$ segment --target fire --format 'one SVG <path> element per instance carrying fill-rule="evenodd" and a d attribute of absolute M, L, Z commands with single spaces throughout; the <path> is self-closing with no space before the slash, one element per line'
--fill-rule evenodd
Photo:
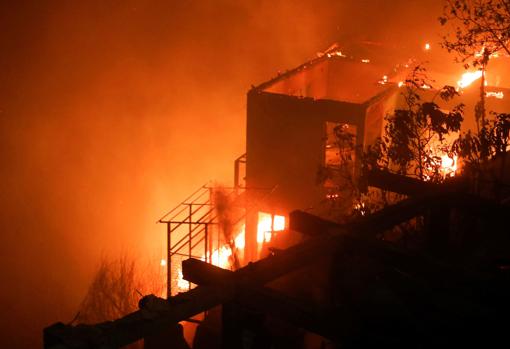
<path fill-rule="evenodd" d="M 257 230 L 257 241 L 260 245 L 264 242 L 267 243 L 271 240 L 272 232 L 277 231 L 281 231 L 285 229 L 285 216 L 272 215 L 268 213 L 259 212 Z"/>
<path fill-rule="evenodd" d="M 285 230 L 285 217 L 283 216 L 274 215 L 273 226 L 273 230 L 276 231 L 280 231 Z"/>
<path fill-rule="evenodd" d="M 497 91 L 499 92 L 486 92 L 486 97 L 494 97 L 498 99 L 503 99 L 504 97 L 504 93 L 501 91 Z"/>
<path fill-rule="evenodd" d="M 342 52 L 338 50 L 339 51 L 331 52 L 326 54 L 328 58 L 330 58 L 334 56 L 345 57 L 346 57 Z"/>
<path fill-rule="evenodd" d="M 383 85 L 388 83 L 388 76 L 386 75 L 384 75 L 381 80 L 378 81 L 378 83 Z"/>
<path fill-rule="evenodd" d="M 482 77 L 482 72 L 483 71 L 480 70 L 473 72 L 467 72 L 462 75 L 460 80 L 456 82 L 459 88 L 464 88 L 468 86 L 478 79 Z"/>
<path fill-rule="evenodd" d="M 230 266 L 229 259 L 231 255 L 232 257 L 232 252 L 230 248 L 228 245 L 224 245 L 219 249 L 214 250 L 210 257 L 211 264 L 224 268 L 228 268 L 229 264 Z"/>
<path fill-rule="evenodd" d="M 445 154 L 441 156 L 441 167 L 440 171 L 444 178 L 449 177 L 454 177 L 456 172 L 458 168 L 457 162 L 458 158 L 456 154 L 452 158 Z"/>
<path fill-rule="evenodd" d="M 160 264 L 162 267 L 166 267 L 167 263 L 168 262 L 164 259 L 161 259 Z"/>
<path fill-rule="evenodd" d="M 429 43 L 426 43 L 424 47 L 426 51 L 427 50 L 430 50 L 431 47 Z"/>
<path fill-rule="evenodd" d="M 354 209 L 359 212 L 360 212 L 363 217 L 367 212 L 364 202 L 359 202 L 354 205 Z"/>
<path fill-rule="evenodd" d="M 244 249 L 245 247 L 245 225 L 243 224 L 240 232 L 234 240 L 234 244 L 237 249 Z"/>
<path fill-rule="evenodd" d="M 189 289 L 190 283 L 187 281 L 183 279 L 183 274 L 181 268 L 178 269 L 177 286 L 180 291 L 183 291 Z"/>
<path fill-rule="evenodd" d="M 270 240 L 270 235 L 268 238 L 266 232 L 271 232 L 272 228 L 272 218 L 271 214 L 260 212 L 259 213 L 257 229 L 257 243 L 262 244 L 260 243 L 267 242 Z"/>
<path fill-rule="evenodd" d="M 276 215 L 272 215 L 268 213 L 259 212 L 258 216 L 257 233 L 257 242 L 260 249 L 261 243 L 267 243 L 271 240 L 273 232 L 285 230 L 285 216 Z M 218 249 L 213 250 L 211 254 L 207 254 L 207 260 L 205 255 L 202 255 L 201 260 L 204 261 L 208 260 L 213 265 L 226 269 L 230 268 L 231 262 L 231 257 L 233 256 L 233 252 L 229 245 L 230 244 L 225 244 Z M 234 248 L 241 251 L 245 249 L 245 232 L 246 228 L 244 223 L 240 228 L 238 233 L 234 239 Z M 182 269 L 179 267 L 177 270 L 177 287 L 180 292 L 186 291 L 190 288 L 188 281 L 183 279 Z M 161 265 L 166 267 L 166 260 L 162 259 L 161 261 Z"/>

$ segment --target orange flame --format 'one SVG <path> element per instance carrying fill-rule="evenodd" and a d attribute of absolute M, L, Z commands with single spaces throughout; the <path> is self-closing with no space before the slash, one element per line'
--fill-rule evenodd
<path fill-rule="evenodd" d="M 177 285 L 177 289 L 178 287 L 179 291 L 184 291 L 188 289 L 190 285 L 191 284 L 187 281 L 183 279 L 183 275 L 182 270 L 179 266 L 178 270 Z"/>
<path fill-rule="evenodd" d="M 259 212 L 257 228 L 257 241 L 259 248 L 262 243 L 271 241 L 273 231 L 280 231 L 285 230 L 285 216 L 273 215 L 267 213 Z M 230 264 L 230 259 L 233 253 L 229 245 L 226 244 L 221 247 L 207 254 L 207 260 L 209 260 L 211 264 L 223 268 L 229 268 Z M 242 251 L 245 247 L 245 224 L 243 224 L 234 240 L 234 244 L 235 248 Z M 189 282 L 183 279 L 182 269 L 178 266 L 177 271 L 177 288 L 179 292 L 187 291 L 189 288 Z M 166 260 L 161 260 L 161 265 L 166 267 Z M 206 261 L 205 255 L 202 255 L 201 260 Z"/>
<path fill-rule="evenodd" d="M 460 80 L 456 82 L 459 88 L 464 88 L 470 85 L 475 81 L 482 77 L 482 72 L 483 71 L 479 70 L 478 71 L 472 72 L 467 72 L 462 75 Z"/>
<path fill-rule="evenodd" d="M 496 92 L 486 92 L 486 97 L 494 97 L 498 99 L 503 99 L 504 97 L 504 92 L 500 91 Z"/>
<path fill-rule="evenodd" d="M 449 177 L 454 177 L 458 168 L 457 162 L 458 158 L 456 154 L 452 158 L 445 154 L 441 156 L 441 167 L 440 171 L 444 178 Z"/>

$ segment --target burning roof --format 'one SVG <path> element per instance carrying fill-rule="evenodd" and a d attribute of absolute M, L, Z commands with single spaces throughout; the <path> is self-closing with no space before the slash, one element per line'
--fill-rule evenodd
<path fill-rule="evenodd" d="M 328 99 L 358 104 L 366 103 L 372 98 L 397 85 L 402 78 L 402 74 L 406 68 L 405 64 L 394 66 L 384 61 L 371 58 L 375 55 L 357 56 L 347 55 L 341 51 L 337 45 L 333 45 L 328 50 L 318 53 L 318 57 L 307 62 L 256 87 L 260 91 L 314 99 Z"/>

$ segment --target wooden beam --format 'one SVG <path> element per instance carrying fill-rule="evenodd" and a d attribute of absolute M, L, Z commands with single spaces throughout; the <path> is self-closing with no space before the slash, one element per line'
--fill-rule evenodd
<path fill-rule="evenodd" d="M 164 330 L 170 326 L 211 308 L 230 301 L 239 296 L 238 286 L 245 289 L 261 286 L 286 274 L 310 264 L 325 256 L 344 249 L 351 241 L 364 241 L 356 246 L 370 246 L 368 242 L 381 244 L 373 238 L 380 232 L 421 213 L 436 201 L 445 199 L 435 196 L 431 197 L 408 199 L 347 225 L 341 226 L 330 223 L 315 227 L 320 233 L 314 238 L 286 249 L 277 254 L 250 264 L 232 273 L 232 280 L 228 281 L 229 287 L 222 284 L 201 285 L 189 291 L 166 300 L 150 295 L 143 298 L 140 303 L 140 309 L 118 320 L 92 325 L 80 325 L 74 326 L 58 323 L 44 329 L 44 348 L 74 349 L 95 348 L 101 346 L 105 348 L 118 348 L 150 335 Z M 292 223 L 296 217 L 316 219 L 304 212 L 294 211 L 291 216 L 291 228 L 299 230 L 299 224 Z M 312 224 L 307 229 L 312 230 Z"/>
<path fill-rule="evenodd" d="M 264 313 L 283 320 L 296 326 L 318 334 L 332 340 L 338 340 L 339 337 L 347 335 L 346 330 L 351 327 L 354 320 L 353 314 L 335 314 L 335 321 L 329 316 L 331 312 L 319 311 L 314 307 L 301 300 L 297 300 L 279 291 L 267 287 L 259 286 L 248 287 L 238 283 L 236 286 L 237 291 L 233 301 L 241 304 L 245 307 Z M 234 272 L 194 259 L 188 259 L 182 263 L 183 278 L 198 285 L 217 284 L 223 284 L 227 287 L 232 287 L 231 282 L 235 274 Z"/>
<path fill-rule="evenodd" d="M 374 169 L 363 173 L 362 182 L 368 183 L 368 186 L 376 187 L 384 190 L 409 196 L 419 196 L 427 194 L 438 194 L 456 192 L 467 192 L 468 184 L 462 177 L 453 177 L 440 184 L 436 183 L 422 181 L 418 179 L 381 170 Z"/>

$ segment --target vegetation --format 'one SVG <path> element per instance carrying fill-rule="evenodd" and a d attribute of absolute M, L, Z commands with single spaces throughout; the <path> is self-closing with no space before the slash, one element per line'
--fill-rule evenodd
<path fill-rule="evenodd" d="M 477 123 L 477 133 L 468 132 L 460 137 L 451 150 L 460 154 L 472 169 L 479 172 L 481 163 L 487 159 L 506 153 L 509 139 L 508 134 L 510 127 L 510 114 L 490 112 L 487 118 L 485 98 L 485 73 L 491 58 L 502 52 L 510 55 L 510 0 L 447 0 L 442 15 L 439 19 L 442 26 L 451 25 L 451 29 L 443 38 L 442 46 L 455 55 L 457 60 L 463 63 L 466 69 L 471 66 L 476 67 L 482 71 L 482 78 L 480 82 L 480 99 L 475 109 L 475 115 Z"/>
<path fill-rule="evenodd" d="M 394 114 L 385 118 L 386 124 L 383 136 L 372 146 L 368 150 L 364 157 L 364 165 L 370 169 L 376 168 L 416 178 L 423 181 L 441 182 L 446 177 L 442 169 L 442 159 L 441 154 L 448 154 L 453 160 L 453 154 L 448 150 L 452 147 L 447 136 L 459 131 L 464 117 L 464 104 L 459 104 L 450 111 L 443 111 L 436 102 L 437 97 L 447 102 L 459 94 L 452 86 L 445 86 L 436 93 L 430 101 L 423 101 L 423 90 L 431 87 L 431 81 L 427 78 L 424 66 L 416 66 L 406 81 L 402 95 L 405 104 L 404 108 L 395 110 Z"/>
<path fill-rule="evenodd" d="M 135 258 L 124 255 L 116 259 L 110 259 L 103 258 L 99 265 L 92 282 L 82 303 L 76 320 L 80 323 L 96 323 L 113 320 L 123 316 L 138 309 L 138 302 L 142 295 L 151 294 L 162 295 L 164 288 L 164 283 L 165 277 L 161 273 L 161 269 L 154 265 L 149 265 L 143 270 L 140 269 L 136 262 Z"/>
<path fill-rule="evenodd" d="M 506 0 L 447 0 L 444 8 L 443 15 L 439 18 L 440 22 L 443 26 L 449 25 L 452 27 L 443 38 L 443 47 L 450 52 L 456 53 L 460 62 L 466 63 L 466 69 L 469 65 L 485 67 L 489 60 L 490 56 L 499 52 L 503 51 L 510 55 L 509 45 L 510 35 L 510 1 Z"/>

